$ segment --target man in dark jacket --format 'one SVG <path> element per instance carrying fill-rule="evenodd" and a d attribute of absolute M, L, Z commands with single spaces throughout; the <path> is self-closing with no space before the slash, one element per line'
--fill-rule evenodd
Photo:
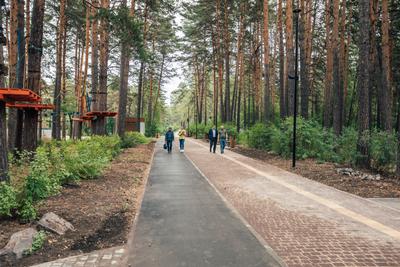
<path fill-rule="evenodd" d="M 172 144 L 174 140 L 174 134 L 171 127 L 169 127 L 169 128 L 165 135 L 165 142 L 167 145 L 168 154 L 169 153 L 173 152 L 172 151 Z"/>
<path fill-rule="evenodd" d="M 212 150 L 214 154 L 216 152 L 216 148 L 218 137 L 218 132 L 215 125 L 213 128 L 209 130 L 209 134 L 210 148 L 210 153 Z"/>

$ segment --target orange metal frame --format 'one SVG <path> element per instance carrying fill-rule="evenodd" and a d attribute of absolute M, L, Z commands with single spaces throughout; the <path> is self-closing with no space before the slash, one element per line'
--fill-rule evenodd
<path fill-rule="evenodd" d="M 89 112 L 85 114 L 85 116 L 96 117 L 114 117 L 119 113 L 115 112 L 101 111 L 91 111 L 93 112 Z"/>
<path fill-rule="evenodd" d="M 41 97 L 39 95 L 28 89 L 24 89 L 4 88 L 0 88 L 0 100 L 7 102 L 23 101 L 28 102 L 39 102 L 41 101 Z"/>
<path fill-rule="evenodd" d="M 41 110 L 50 109 L 50 110 L 54 109 L 54 105 L 48 104 L 34 104 L 16 103 L 8 103 L 5 105 L 9 108 L 26 109 L 30 109 Z"/>

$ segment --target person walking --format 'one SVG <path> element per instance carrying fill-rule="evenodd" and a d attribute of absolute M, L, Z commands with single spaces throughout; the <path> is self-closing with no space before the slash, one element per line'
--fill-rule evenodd
<path fill-rule="evenodd" d="M 180 146 L 180 152 L 182 153 L 184 152 L 184 148 L 185 140 L 186 132 L 184 128 L 182 127 L 181 127 L 178 133 L 179 140 Z"/>
<path fill-rule="evenodd" d="M 220 128 L 219 133 L 220 142 L 220 146 L 221 154 L 223 154 L 224 153 L 225 145 L 226 147 L 227 132 L 224 128 L 223 124 Z"/>
<path fill-rule="evenodd" d="M 172 152 L 172 144 L 174 140 L 174 134 L 171 127 L 169 127 L 168 130 L 165 135 L 165 142 L 167 146 L 167 150 L 169 154 L 170 153 Z"/>
<path fill-rule="evenodd" d="M 216 148 L 218 137 L 218 132 L 215 125 L 214 125 L 212 129 L 209 130 L 209 134 L 210 148 L 210 152 L 216 153 Z"/>

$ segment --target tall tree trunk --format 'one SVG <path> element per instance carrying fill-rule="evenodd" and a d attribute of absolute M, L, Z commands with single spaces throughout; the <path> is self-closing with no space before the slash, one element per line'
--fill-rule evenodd
<path fill-rule="evenodd" d="M 63 53 L 62 60 L 62 89 L 61 87 L 62 101 L 63 105 L 65 105 L 67 101 L 66 100 L 67 89 L 66 86 L 67 77 L 66 66 L 67 44 L 67 21 L 65 21 L 64 29 L 63 30 L 64 34 L 63 39 L 63 44 L 62 51 L 63 49 L 62 55 Z M 62 139 L 66 141 L 66 116 L 65 112 L 62 112 Z"/>
<path fill-rule="evenodd" d="M 369 15 L 370 21 L 370 36 L 369 73 L 369 110 L 370 128 L 374 126 L 372 122 L 375 122 L 374 117 L 373 106 L 376 104 L 376 117 L 377 127 L 380 128 L 379 103 L 374 102 L 373 99 L 376 96 L 379 100 L 380 91 L 378 88 L 380 87 L 381 75 L 380 69 L 376 67 L 380 66 L 379 62 L 379 58 L 378 49 L 380 50 L 380 46 L 377 40 L 377 27 L 379 12 L 379 0 L 370 0 L 369 4 L 370 6 L 370 11 Z"/>
<path fill-rule="evenodd" d="M 381 93 L 379 98 L 380 114 L 381 118 L 380 119 L 382 125 L 382 129 L 388 131 L 392 131 L 392 101 L 391 78 L 391 61 L 389 29 L 390 25 L 389 17 L 388 4 L 388 0 L 382 0 L 382 24 L 381 28 L 382 32 L 382 82 Z"/>
<path fill-rule="evenodd" d="M 127 42 L 123 42 L 122 44 L 120 76 L 120 80 L 119 103 L 118 109 L 117 126 L 117 134 L 121 137 L 125 136 L 126 124 L 127 100 L 128 92 L 128 82 L 129 72 L 130 50 L 131 48 Z M 130 16 L 134 17 L 135 4 L 135 0 L 132 0 L 131 5 L 130 12 Z M 124 0 L 122 5 L 126 6 L 127 2 L 128 1 Z"/>
<path fill-rule="evenodd" d="M 8 155 L 7 142 L 6 119 L 6 109 L 5 102 L 0 101 L 0 182 L 9 181 L 8 172 Z M 2 70 L 5 70 L 3 50 L 3 45 L 4 44 L 0 43 L 0 66 Z M 0 87 L 4 88 L 5 84 L 5 74 L 3 71 L 0 75 Z M 5 6 L 0 5 L 0 26 L 3 30 L 3 14 L 2 9 Z M 4 32 L 0 30 L 0 37 L 4 37 Z"/>
<path fill-rule="evenodd" d="M 278 5 L 277 31 L 279 32 L 279 72 L 280 104 L 280 116 L 282 119 L 286 117 L 287 116 L 287 112 L 286 107 L 287 107 L 286 98 L 286 88 L 285 81 L 286 83 L 285 74 L 285 66 L 284 45 L 283 24 L 283 19 L 282 0 L 279 0 Z"/>
<path fill-rule="evenodd" d="M 325 10 L 326 44 L 326 68 L 325 77 L 324 100 L 324 116 L 323 123 L 325 127 L 330 127 L 332 124 L 332 114 L 333 110 L 332 99 L 332 92 L 333 70 L 333 53 L 331 35 L 331 18 L 330 14 L 331 0 L 326 0 L 325 6 Z"/>
<path fill-rule="evenodd" d="M 108 70 L 109 48 L 109 22 L 107 18 L 102 18 L 100 24 L 100 62 L 99 85 L 99 90 L 98 105 L 99 111 L 107 111 L 107 86 Z M 99 117 L 92 122 L 96 124 L 95 128 L 97 135 L 106 135 L 106 122 L 105 117 Z M 108 10 L 110 6 L 110 0 L 101 0 L 101 9 Z"/>
<path fill-rule="evenodd" d="M 333 107 L 333 127 L 335 135 L 340 135 L 342 131 L 343 123 L 342 121 L 343 117 L 343 90 L 342 92 L 343 87 L 340 85 L 341 81 L 340 72 L 340 60 L 339 25 L 339 0 L 333 0 L 333 21 L 332 40 L 333 62 Z M 342 13 L 342 17 L 346 15 Z M 342 12 L 346 12 L 343 9 Z"/>
<path fill-rule="evenodd" d="M 230 103 L 231 99 L 230 92 L 230 44 L 229 23 L 229 7 L 228 5 L 229 1 L 225 0 L 224 9 L 224 40 L 225 46 L 224 44 L 225 60 L 225 111 L 226 121 L 230 122 L 232 119 L 230 112 Z"/>
<path fill-rule="evenodd" d="M 35 0 L 33 4 L 32 19 L 32 26 L 30 32 L 29 54 L 28 67 L 28 88 L 36 93 L 40 94 L 41 76 L 41 61 L 42 51 L 43 29 L 44 14 L 45 4 L 45 0 Z M 29 151 L 33 151 L 37 148 L 38 135 L 37 137 L 38 127 L 38 111 L 31 109 L 25 110 L 24 127 L 24 139 L 23 149 Z"/>
<path fill-rule="evenodd" d="M 165 54 L 163 54 L 162 57 L 162 61 L 160 69 L 160 72 L 158 80 L 158 85 L 156 97 L 154 106 L 152 110 L 153 113 L 151 117 L 154 121 L 154 114 L 158 105 L 158 103 L 160 96 L 161 91 L 161 87 L 163 76 L 165 61 Z M 151 124 L 153 124 L 153 121 L 151 121 Z"/>
<path fill-rule="evenodd" d="M 25 76 L 24 74 L 25 68 L 25 36 L 24 31 L 25 33 L 24 26 L 24 0 L 18 0 L 18 11 L 17 18 L 18 22 L 17 31 L 17 52 L 18 58 L 17 62 L 16 79 L 16 88 L 23 88 Z M 15 149 L 19 151 L 22 149 L 22 144 L 23 122 L 23 111 L 19 109 L 17 112 L 17 119 L 15 141 Z"/>
<path fill-rule="evenodd" d="M 218 70 L 218 88 L 219 90 L 217 99 L 217 101 L 219 97 L 219 102 L 221 117 L 220 115 L 221 119 L 222 122 L 226 121 L 225 110 L 224 100 L 223 93 L 223 49 L 221 44 L 222 40 L 221 17 L 221 6 L 220 8 L 221 3 L 220 0 L 216 0 L 216 50 L 217 54 Z"/>
<path fill-rule="evenodd" d="M 359 108 L 358 113 L 358 128 L 359 134 L 358 138 L 357 149 L 360 154 L 358 161 L 358 164 L 367 167 L 369 166 L 369 160 L 368 139 L 370 126 L 369 109 L 370 104 L 369 101 L 369 65 L 370 37 L 370 23 L 369 16 L 370 10 L 369 1 L 365 0 L 359 1 L 359 25 L 361 25 L 359 32 L 359 53 L 358 76 L 358 83 L 357 87 Z"/>
<path fill-rule="evenodd" d="M 140 118 L 142 117 L 143 91 L 143 79 L 145 67 L 144 61 L 142 59 L 140 66 L 138 81 L 138 85 L 137 104 L 137 123 L 136 127 L 137 131 L 140 131 Z M 146 45 L 147 34 L 147 30 L 148 24 L 147 26 L 148 12 L 148 1 L 145 2 L 144 17 L 144 23 L 143 28 L 144 26 L 143 33 L 143 41 L 145 47 Z"/>
<path fill-rule="evenodd" d="M 343 95 L 341 104 L 342 110 L 342 123 L 344 127 L 346 116 L 346 106 L 345 104 L 347 96 L 348 78 L 348 60 L 350 40 L 350 31 L 347 31 L 346 22 L 347 15 L 350 19 L 352 15 L 352 9 L 350 8 L 348 12 L 349 15 L 346 14 L 346 1 L 342 1 L 342 14 L 341 23 L 340 52 L 340 81 L 341 91 Z"/>
<path fill-rule="evenodd" d="M 240 8 L 240 13 L 239 24 L 238 29 L 239 27 L 238 33 L 237 44 L 236 65 L 235 72 L 234 89 L 232 102 L 231 109 L 232 119 L 236 118 L 235 113 L 236 115 L 237 102 L 238 94 L 239 72 L 240 74 L 240 57 L 243 49 L 242 46 L 242 41 L 244 33 L 244 14 L 245 10 L 244 8 L 244 4 L 242 4 Z"/>
<path fill-rule="evenodd" d="M 29 58 L 28 53 L 29 53 L 28 48 L 30 44 L 30 36 L 31 23 L 30 19 L 31 13 L 30 14 L 31 4 L 31 0 L 25 0 L 25 27 L 26 31 L 25 42 L 25 63 L 24 68 L 25 66 L 24 75 L 24 88 L 28 88 L 28 73 L 27 75 L 28 62 Z"/>
<path fill-rule="evenodd" d="M 9 47 L 8 51 L 9 83 L 9 88 L 16 88 L 16 77 L 17 55 L 17 37 L 18 15 L 18 6 L 19 6 L 17 1 L 10 1 L 10 26 Z M 15 149 L 15 145 L 17 132 L 17 109 L 11 108 L 8 115 L 8 145 L 9 151 L 13 151 Z"/>
<path fill-rule="evenodd" d="M 310 15 L 309 10 L 305 7 L 307 6 L 305 2 L 307 0 L 300 0 L 300 8 L 302 11 L 300 15 L 299 33 L 300 37 L 300 65 L 301 97 L 301 116 L 306 119 L 308 118 L 309 89 L 310 83 L 309 85 L 309 80 L 308 59 L 307 61 L 308 53 L 308 42 L 309 38 L 310 30 L 307 26 L 308 18 Z"/>
<path fill-rule="evenodd" d="M 294 111 L 294 102 L 295 94 L 294 96 L 295 76 L 294 70 L 295 64 L 294 52 L 293 35 L 293 8 L 292 1 L 287 1 L 286 4 L 286 51 L 287 57 L 288 89 L 288 115 L 293 117 Z"/>
<path fill-rule="evenodd" d="M 264 120 L 267 122 L 272 119 L 272 109 L 271 94 L 269 86 L 270 86 L 270 67 L 269 52 L 270 48 L 269 43 L 269 21 L 268 23 L 269 17 L 269 11 L 268 0 L 263 0 L 263 31 L 264 53 Z"/>
<path fill-rule="evenodd" d="M 92 21 L 92 35 L 91 52 L 92 50 L 91 57 L 91 97 L 92 95 L 91 110 L 94 111 L 98 111 L 99 109 L 98 105 L 99 101 L 98 99 L 99 97 L 99 34 L 98 29 L 99 21 L 95 17 L 97 13 L 97 7 L 100 1 L 96 0 L 92 0 L 92 5 L 93 5 L 91 14 L 93 18 Z M 92 133 L 96 133 L 99 131 L 95 127 L 99 125 L 96 122 L 91 124 L 92 129 Z"/>

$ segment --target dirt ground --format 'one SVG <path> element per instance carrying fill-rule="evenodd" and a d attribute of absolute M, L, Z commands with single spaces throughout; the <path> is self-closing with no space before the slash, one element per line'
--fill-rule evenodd
<path fill-rule="evenodd" d="M 126 150 L 114 160 L 99 179 L 87 181 L 81 181 L 79 185 L 66 187 L 57 195 L 42 202 L 39 208 L 39 217 L 47 212 L 53 212 L 72 223 L 77 230 L 73 232 L 69 231 L 63 236 L 49 234 L 43 248 L 35 253 L 20 260 L 16 266 L 27 266 L 101 249 L 122 245 L 127 242 L 127 237 L 138 209 L 140 192 L 143 192 L 150 165 L 154 147 L 153 143 Z M 0 225 L 0 247 L 4 246 L 10 238 L 11 234 L 30 226 L 35 227 L 34 223 L 22 225 L 17 220 L 1 220 Z M 5 265 L 0 262 L 0 267 Z"/>
<path fill-rule="evenodd" d="M 311 159 L 297 161 L 295 170 L 293 169 L 291 160 L 285 159 L 279 156 L 260 150 L 238 146 L 231 150 L 238 153 L 252 158 L 264 161 L 270 164 L 281 168 L 288 171 L 293 172 L 309 179 L 317 181 L 340 190 L 348 192 L 362 197 L 373 198 L 396 198 L 400 197 L 400 179 L 381 174 L 382 180 L 378 181 L 367 180 L 363 180 L 359 177 L 353 177 L 340 174 L 337 173 L 337 168 L 350 167 L 348 166 L 341 166 L 331 163 L 321 163 Z M 365 170 L 356 169 L 369 174 L 374 174 L 372 171 Z"/>

